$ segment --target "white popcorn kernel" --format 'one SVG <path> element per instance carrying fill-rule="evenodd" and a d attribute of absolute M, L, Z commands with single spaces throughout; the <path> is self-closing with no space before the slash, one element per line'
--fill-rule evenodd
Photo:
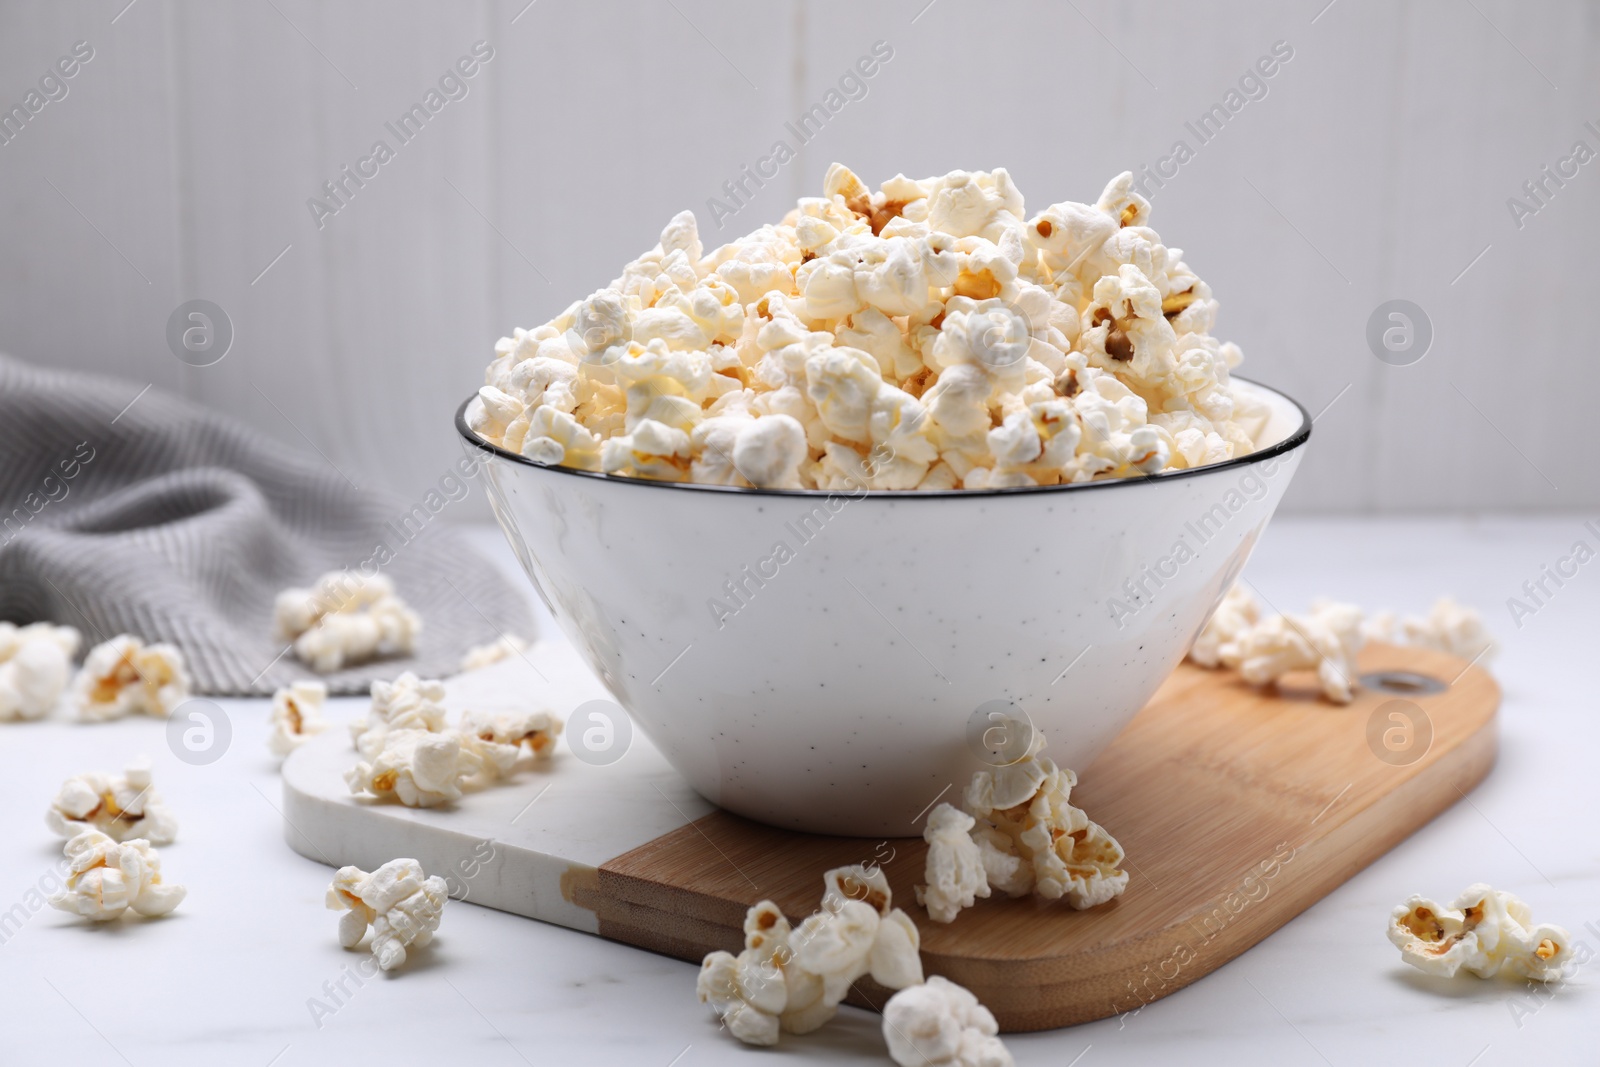
<path fill-rule="evenodd" d="M 1215 668 L 1221 665 L 1220 647 L 1235 641 L 1261 620 L 1261 609 L 1255 598 L 1243 583 L 1236 583 L 1228 589 L 1219 605 L 1207 621 L 1188 652 L 1189 660 L 1204 667 Z"/>
<path fill-rule="evenodd" d="M 51 712 L 61 700 L 72 677 L 72 661 L 79 648 L 81 637 L 77 629 L 41 622 L 18 627 L 8 622 L 0 622 L 0 722 L 39 719 Z"/>
<path fill-rule="evenodd" d="M 1485 625 L 1479 612 L 1459 604 L 1451 597 L 1443 597 L 1434 604 L 1426 618 L 1408 617 L 1402 621 L 1397 621 L 1393 612 L 1380 612 L 1363 625 L 1363 633 L 1366 639 L 1441 651 L 1471 661 L 1482 663 L 1492 660 L 1499 646 Z"/>
<path fill-rule="evenodd" d="M 739 430 L 734 440 L 732 455 L 733 466 L 754 486 L 764 488 L 797 489 L 802 487 L 799 470 L 807 455 L 805 428 L 796 420 L 780 413 L 756 419 Z"/>
<path fill-rule="evenodd" d="M 1362 612 L 1353 605 L 1329 602 L 1314 602 L 1310 613 L 1298 616 L 1273 616 L 1254 625 L 1217 649 L 1222 664 L 1238 670 L 1245 681 L 1257 685 L 1275 684 L 1286 673 L 1305 670 L 1315 671 L 1326 697 L 1334 703 L 1347 704 L 1353 700 L 1353 689 L 1358 673 L 1355 656 L 1366 642 L 1361 630 Z"/>
<path fill-rule="evenodd" d="M 1013 1067 L 1014 1060 L 998 1036 L 999 1027 L 991 1012 L 982 1006 L 970 991 L 940 976 L 932 976 L 926 983 L 904 988 L 889 999 L 883 1010 L 882 1028 L 891 1058 L 902 1067 Z"/>
<path fill-rule="evenodd" d="M 688 433 L 651 419 L 642 419 L 631 432 L 602 442 L 601 466 L 607 473 L 630 472 L 636 476 L 675 481 L 684 480 L 692 463 L 692 452 Z"/>
<path fill-rule="evenodd" d="M 510 634 L 504 634 L 499 638 L 487 644 L 472 647 L 463 655 L 460 666 L 462 672 L 474 671 L 513 657 L 522 655 L 528 648 L 528 642 L 519 636 Z"/>
<path fill-rule="evenodd" d="M 140 760 L 128 766 L 121 776 L 92 772 L 78 774 L 64 782 L 46 815 L 46 825 L 61 837 L 73 838 L 87 829 L 97 830 L 119 843 L 141 838 L 154 845 L 169 845 L 176 837 L 177 821 L 158 793 L 153 790 L 151 765 L 148 760 Z"/>
<path fill-rule="evenodd" d="M 351 724 L 352 739 L 358 752 L 370 759 L 382 748 L 384 736 L 391 730 L 407 729 L 438 733 L 446 731 L 447 712 L 442 703 L 446 693 L 442 681 L 420 679 L 415 673 L 406 671 L 391 682 L 374 681 L 370 688 L 370 702 L 368 716 Z"/>
<path fill-rule="evenodd" d="M 436 733 L 418 729 L 390 729 L 383 736 L 382 746 L 370 760 L 363 760 L 345 774 L 345 779 L 353 795 L 369 794 L 380 799 L 393 799 L 408 807 L 434 807 L 452 803 L 462 797 L 462 784 L 485 770 L 481 758 L 464 747 L 456 733 Z"/>
<path fill-rule="evenodd" d="M 535 462 L 548 466 L 563 466 L 584 470 L 598 470 L 600 466 L 601 439 L 581 424 L 573 415 L 542 406 L 534 411 L 520 445 L 520 453 Z"/>
<path fill-rule="evenodd" d="M 1047 899 L 1064 899 L 1074 910 L 1084 910 L 1107 902 L 1125 891 L 1129 875 L 1119 866 L 1125 856 L 1118 842 L 1068 801 L 1077 776 L 1041 755 L 1044 737 L 1035 730 L 1027 757 L 1012 764 L 977 772 L 968 787 L 964 804 L 977 823 L 972 831 L 990 886 L 1015 897 L 1031 893 Z"/>
<path fill-rule="evenodd" d="M 751 907 L 745 920 L 746 948 L 737 957 L 722 951 L 706 955 L 696 987 L 700 1001 L 709 1004 L 737 1039 L 750 1044 L 775 1045 L 779 1031 L 798 1034 L 812 1032 L 832 1018 L 855 980 L 867 975 L 891 990 L 921 983 L 920 934 L 905 912 L 892 907 L 891 891 L 881 869 L 859 865 L 826 871 L 822 909 L 793 929 L 770 900 Z"/>
<path fill-rule="evenodd" d="M 181 652 L 174 646 L 163 643 L 146 645 L 136 637 L 124 634 L 98 645 L 90 651 L 74 681 L 74 701 L 83 720 L 97 722 L 118 719 L 130 714 L 143 714 L 161 718 L 167 718 L 174 708 L 190 697 L 190 681 Z"/>
<path fill-rule="evenodd" d="M 85 829 L 64 843 L 64 854 L 71 863 L 65 889 L 48 898 L 53 907 L 100 923 L 118 919 L 129 910 L 146 917 L 159 917 L 171 913 L 185 897 L 184 887 L 162 881 L 160 857 L 145 839 L 134 839 L 120 843 L 96 829 Z"/>
<path fill-rule="evenodd" d="M 329 725 L 321 714 L 327 697 L 327 685 L 318 681 L 297 681 L 290 686 L 277 689 L 273 694 L 270 718 L 271 730 L 268 741 L 270 750 L 276 755 L 285 756 L 311 737 L 324 732 Z"/>
<path fill-rule="evenodd" d="M 373 929 L 370 950 L 382 971 L 392 971 L 405 963 L 409 949 L 419 949 L 429 944 L 438 928 L 448 896 L 446 880 L 439 876 L 427 876 L 416 859 L 402 858 L 389 861 L 370 874 L 350 865 L 338 869 L 325 897 L 329 910 L 340 910 L 339 941 L 347 949 L 357 948 L 369 928 Z"/>
<path fill-rule="evenodd" d="M 1547 982 L 1561 979 L 1573 951 L 1570 935 L 1562 928 L 1548 924 L 1533 925 L 1529 906 L 1513 895 L 1479 883 L 1469 887 L 1448 907 L 1415 895 L 1392 911 L 1387 937 L 1400 949 L 1404 961 L 1427 974 L 1449 978 L 1462 970 L 1486 979 L 1504 971 L 1524 978 Z"/>
<path fill-rule="evenodd" d="M 359 612 L 340 612 L 326 615 L 311 629 L 300 635 L 293 644 L 296 657 L 319 673 L 330 673 L 349 665 L 410 653 L 421 628 L 420 618 L 397 598 L 386 598 Z"/>
<path fill-rule="evenodd" d="M 924 874 L 926 884 L 916 888 L 917 901 L 926 908 L 933 922 L 952 923 L 961 909 L 973 906 L 977 898 L 988 898 L 990 891 L 980 848 L 970 835 L 975 820 L 949 804 L 941 803 L 929 815 L 924 837 L 928 845 Z"/>
<path fill-rule="evenodd" d="M 366 575 L 346 570 L 325 573 L 310 589 L 288 589 L 279 594 L 275 602 L 275 623 L 279 637 L 292 642 L 296 657 L 319 673 L 329 673 L 345 667 L 379 658 L 411 654 L 421 630 L 421 619 L 397 596 L 392 582 L 385 574 Z"/>
<path fill-rule="evenodd" d="M 790 982 L 784 970 L 793 956 L 789 947 L 790 925 L 772 901 L 762 901 L 749 909 L 744 926 L 746 948 L 737 957 L 721 950 L 705 956 L 697 982 L 698 1000 L 709 1005 L 737 1039 L 746 1044 L 769 1046 L 777 1044 L 783 1015 L 789 1000 Z"/>
<path fill-rule="evenodd" d="M 510 747 L 518 757 L 524 749 L 537 759 L 546 759 L 554 752 L 557 738 L 564 728 L 562 720 L 548 709 L 510 712 L 465 711 L 462 715 L 458 732 L 493 745 Z"/>

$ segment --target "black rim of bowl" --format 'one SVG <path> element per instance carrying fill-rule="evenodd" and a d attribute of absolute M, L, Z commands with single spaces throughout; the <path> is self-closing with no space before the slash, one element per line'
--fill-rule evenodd
<path fill-rule="evenodd" d="M 1213 464 L 1128 477 L 1042 486 L 1038 485 L 975 489 L 903 490 L 788 489 L 752 488 L 683 481 L 675 482 L 541 464 L 482 439 L 467 424 L 465 411 L 477 394 L 470 395 L 456 410 L 455 425 L 469 447 L 541 471 L 596 480 L 606 483 L 684 490 L 778 497 L 819 498 L 841 495 L 903 500 L 958 497 L 962 498 L 1093 490 L 1196 477 L 1242 468 L 1291 452 L 1309 441 L 1313 421 L 1306 407 L 1287 393 L 1247 378 L 1234 375 L 1234 379 L 1268 391 L 1290 402 L 1301 415 L 1300 427 L 1283 440 L 1267 448 Z"/>

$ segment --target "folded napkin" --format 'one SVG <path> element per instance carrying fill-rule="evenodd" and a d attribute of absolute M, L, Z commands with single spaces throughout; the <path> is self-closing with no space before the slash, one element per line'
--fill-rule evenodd
<path fill-rule="evenodd" d="M 151 389 L 129 407 L 140 387 L 123 381 L 45 370 L 0 355 L 0 619 L 73 625 L 91 645 L 126 631 L 149 642 L 170 641 L 183 651 L 198 693 L 264 695 L 296 678 L 323 677 L 333 693 L 357 693 L 406 669 L 431 678 L 455 672 L 465 649 L 509 633 L 531 638 L 533 624 L 522 592 L 468 545 L 440 511 L 476 488 L 475 479 L 461 478 L 454 455 L 440 459 L 442 483 L 452 491 L 412 502 L 354 487 L 320 458 L 304 456 L 205 409 Z M 424 624 L 414 657 L 383 660 L 318 677 L 297 662 L 274 633 L 273 600 L 283 588 L 309 585 L 325 571 L 347 569 L 360 574 L 364 564 L 389 576 Z"/>

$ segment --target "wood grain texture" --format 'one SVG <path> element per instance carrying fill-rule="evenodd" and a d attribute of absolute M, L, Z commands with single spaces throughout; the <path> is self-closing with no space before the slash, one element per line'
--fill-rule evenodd
<path fill-rule="evenodd" d="M 913 887 L 921 878 L 925 847 L 919 837 L 883 843 L 795 834 L 716 812 L 601 866 L 596 895 L 601 935 L 691 961 L 714 949 L 738 950 L 745 908 L 761 899 L 773 899 L 795 921 L 816 910 L 823 870 L 837 865 L 880 861 L 902 906 L 920 927 L 925 969 L 971 988 L 1009 1032 L 1052 1028 L 1131 1011 L 1197 980 L 1257 943 L 1462 797 L 1494 764 L 1499 688 L 1486 672 L 1443 654 L 1374 645 L 1361 655 L 1363 671 L 1408 669 L 1454 683 L 1443 693 L 1402 697 L 1366 689 L 1349 708 L 1324 704 L 1309 685 L 1288 684 L 1276 694 L 1247 687 L 1233 674 L 1183 666 L 1083 777 L 1072 798 L 1126 847 L 1132 884 L 1122 898 L 1087 913 L 1031 898 L 981 901 L 949 925 L 933 924 L 914 902 Z M 1369 721 L 1388 729 L 1389 702 L 1399 699 L 1419 708 L 1431 725 L 1431 744 L 1410 764 L 1386 762 L 1369 745 Z M 880 1008 L 888 992 L 865 981 L 850 1002 Z M 1407 756 L 1423 748 L 1419 731 Z"/>

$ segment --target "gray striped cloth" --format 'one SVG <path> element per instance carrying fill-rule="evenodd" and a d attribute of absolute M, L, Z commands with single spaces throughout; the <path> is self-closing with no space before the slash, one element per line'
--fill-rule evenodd
<path fill-rule="evenodd" d="M 18 623 L 43 620 L 76 626 L 91 645 L 121 633 L 176 644 L 185 656 L 199 693 L 258 696 L 310 674 L 274 635 L 272 603 L 282 588 L 310 585 L 323 572 L 375 563 L 424 622 L 415 657 L 382 661 L 323 676 L 332 693 L 357 693 L 406 669 L 431 678 L 456 672 L 464 650 L 507 633 L 532 638 L 533 624 L 522 592 L 451 530 L 436 493 L 430 507 L 355 488 L 323 461 L 297 453 L 201 408 L 153 389 L 128 406 L 139 388 L 123 381 L 43 370 L 0 355 L 0 618 Z M 458 476 L 453 455 L 440 463 Z"/>

